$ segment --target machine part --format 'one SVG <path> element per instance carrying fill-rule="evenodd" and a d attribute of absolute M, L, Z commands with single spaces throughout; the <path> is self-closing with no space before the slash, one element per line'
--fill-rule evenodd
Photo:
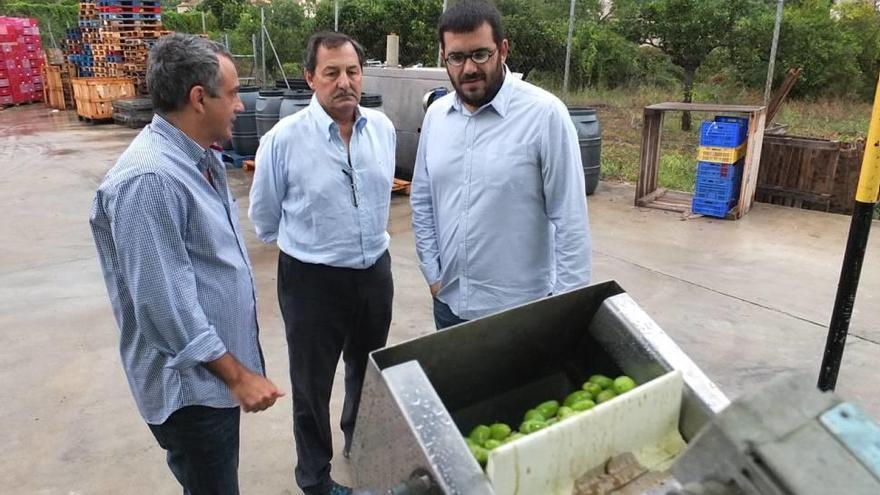
<path fill-rule="evenodd" d="M 388 489 L 419 467 L 429 471 L 444 494 L 493 494 L 490 484 L 469 451 L 460 434 L 487 420 L 518 425 L 523 411 L 550 397 L 562 397 L 580 386 L 591 374 L 628 375 L 643 384 L 674 369 L 681 371 L 685 383 L 678 428 L 686 441 L 728 403 L 725 396 L 615 282 L 606 282 L 536 301 L 372 353 L 368 363 L 351 454 L 355 486 Z"/>
<path fill-rule="evenodd" d="M 722 412 L 694 439 L 686 452 L 679 457 L 672 469 L 676 479 L 685 485 L 704 484 L 709 481 L 726 485 L 734 484 L 744 495 L 825 495 L 829 494 L 866 495 L 880 493 L 880 477 L 876 475 L 877 426 L 851 405 L 843 406 L 833 394 L 818 392 L 809 376 L 790 374 L 776 379 L 764 388 L 743 396 Z"/>
<path fill-rule="evenodd" d="M 424 111 L 428 111 L 427 110 L 433 102 L 449 93 L 448 89 L 444 87 L 437 87 L 439 88 L 434 88 L 425 93 L 422 100 L 422 106 Z"/>
<path fill-rule="evenodd" d="M 422 98 L 426 91 L 442 86 L 451 87 L 445 68 L 416 68 L 364 67 L 362 92 L 381 94 L 383 99 L 384 112 L 394 124 L 397 134 L 396 167 L 395 177 L 407 180 L 411 179 L 414 169 L 415 158 L 424 114 Z"/>
<path fill-rule="evenodd" d="M 421 470 L 431 474 L 439 492 L 445 494 L 492 495 L 493 491 L 481 468 L 470 453 L 458 430 L 419 364 L 413 360 L 383 369 L 380 377 L 376 377 L 378 371 L 368 366 L 358 417 L 358 423 L 351 453 L 357 487 L 378 487 L 381 492 L 393 490 L 400 479 L 407 479 L 411 472 Z M 375 385 L 366 388 L 367 381 Z"/>
<path fill-rule="evenodd" d="M 442 495 L 430 474 L 425 469 L 416 469 L 407 480 L 403 481 L 397 485 L 386 491 L 382 492 L 367 490 L 360 490 L 354 491 L 354 495 Z"/>
<path fill-rule="evenodd" d="M 880 480 L 880 428 L 859 406 L 848 403 L 842 403 L 821 415 L 820 420 L 825 427 L 842 442 L 847 449 L 876 477 Z"/>
<path fill-rule="evenodd" d="M 490 452 L 486 472 L 497 495 L 531 494 L 554 495 L 568 495 L 572 493 L 602 493 L 640 481 L 647 485 L 659 484 L 670 476 L 666 472 L 674 459 L 686 446 L 678 431 L 683 385 L 681 372 L 674 370 L 643 384 L 613 400 L 602 404 L 509 444 L 500 446 Z M 601 475 L 600 468 L 615 474 L 595 483 L 590 483 Z M 629 453 L 632 463 L 625 463 L 617 457 Z M 644 476 L 650 472 L 656 476 Z"/>

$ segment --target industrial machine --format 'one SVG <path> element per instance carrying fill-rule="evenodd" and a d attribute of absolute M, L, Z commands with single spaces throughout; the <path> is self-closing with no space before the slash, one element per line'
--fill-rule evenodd
<path fill-rule="evenodd" d="M 790 377 L 730 404 L 725 396 L 645 312 L 613 281 L 547 298 L 372 353 L 368 365 L 351 454 L 356 489 L 363 494 L 423 494 L 501 495 L 600 494 L 757 495 L 880 494 L 880 430 L 858 407 L 817 391 L 806 378 Z M 476 461 L 461 435 L 480 423 L 498 421 L 518 425 L 524 410 L 548 398 L 563 397 L 593 373 L 631 376 L 640 386 L 585 412 L 492 450 L 484 470 Z"/>
<path fill-rule="evenodd" d="M 427 93 L 436 88 L 452 89 L 445 68 L 406 68 L 384 67 L 365 67 L 363 77 L 363 92 L 382 95 L 384 104 L 384 112 L 394 124 L 397 132 L 396 177 L 408 180 L 412 177 L 422 121 L 424 117 L 423 99 Z"/>

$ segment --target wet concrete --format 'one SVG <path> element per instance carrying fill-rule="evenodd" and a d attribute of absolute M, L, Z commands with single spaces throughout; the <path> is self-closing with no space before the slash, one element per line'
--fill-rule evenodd
<path fill-rule="evenodd" d="M 0 493 L 79 494 L 172 494 L 181 492 L 164 463 L 164 454 L 138 415 L 119 364 L 117 334 L 86 221 L 95 187 L 137 132 L 113 125 L 93 126 L 80 123 L 72 113 L 56 112 L 35 105 L 0 111 L 0 202 L 3 240 L 0 258 L 0 378 L 4 392 L 0 410 Z M 758 204 L 746 218 L 733 222 L 702 218 L 684 220 L 677 214 L 632 207 L 633 187 L 603 182 L 590 202 L 594 241 L 595 281 L 615 279 L 731 397 L 785 370 L 798 369 L 817 374 L 848 228 L 847 217 Z M 267 412 L 243 416 L 240 478 L 243 493 L 274 494 L 299 493 L 293 481 L 294 457 L 289 399 L 284 399 Z M 873 233 L 839 383 L 839 393 L 862 404 L 876 417 L 880 417 L 880 392 L 875 385 L 880 358 L 880 308 L 877 304 L 880 274 L 876 261 L 880 239 Z M 397 342 L 433 331 L 429 295 L 417 267 L 406 197 L 392 199 L 391 242 L 396 293 L 390 341 Z M 248 245 L 258 282 L 261 335 L 270 377 L 288 391 L 286 346 L 275 293 L 276 247 L 260 244 L 248 228 Z M 230 184 L 246 212 L 250 174 L 230 169 Z M 342 459 L 334 462 L 334 476 L 344 482 L 350 479 L 349 465 Z M 338 386 L 333 395 L 333 423 L 338 424 L 343 390 Z M 341 447 L 341 432 L 336 431 L 335 445 Z"/>

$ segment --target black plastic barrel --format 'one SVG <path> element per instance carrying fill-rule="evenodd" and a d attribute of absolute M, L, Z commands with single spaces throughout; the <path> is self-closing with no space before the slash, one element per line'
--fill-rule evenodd
<path fill-rule="evenodd" d="M 596 110 L 592 108 L 585 108 L 570 107 L 569 113 L 577 131 L 585 179 L 586 195 L 592 194 L 598 185 L 600 175 L 601 153 L 601 127 L 596 114 Z"/>
<path fill-rule="evenodd" d="M 371 108 L 379 111 L 383 111 L 383 106 L 382 95 L 378 94 L 374 94 L 362 93 L 360 103 L 360 105 L 366 108 Z"/>
<path fill-rule="evenodd" d="M 279 119 L 279 112 L 284 92 L 283 90 L 271 89 L 266 90 L 260 90 L 256 100 L 256 125 L 258 137 L 261 137 L 271 129 Z"/>
<path fill-rule="evenodd" d="M 255 154 L 259 143 L 256 124 L 256 101 L 258 94 L 258 88 L 245 86 L 240 88 L 239 95 L 244 107 L 244 112 L 237 114 L 233 129 L 232 138 L 232 148 L 236 153 L 246 156 L 250 156 Z"/>
<path fill-rule="evenodd" d="M 286 83 L 284 79 L 280 79 L 276 80 L 276 89 L 281 89 L 285 90 L 288 89 L 288 83 L 290 90 L 299 91 L 310 91 L 311 89 L 305 79 L 295 78 L 287 78 Z"/>
<path fill-rule="evenodd" d="M 291 91 L 285 93 L 279 108 L 279 120 L 295 113 L 307 107 L 310 103 L 312 95 L 312 91 Z"/>

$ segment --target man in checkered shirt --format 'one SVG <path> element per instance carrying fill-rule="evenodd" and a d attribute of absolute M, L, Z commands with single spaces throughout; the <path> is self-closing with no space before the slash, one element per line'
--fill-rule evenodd
<path fill-rule="evenodd" d="M 169 467 L 187 494 L 238 494 L 239 411 L 263 411 L 283 395 L 266 376 L 259 342 L 253 274 L 238 220 L 238 207 L 227 186 L 226 172 L 211 145 L 230 139 L 235 114 L 244 110 L 238 95 L 238 75 L 228 52 L 219 44 L 194 36 L 173 35 L 162 38 L 150 53 L 147 82 L 157 114 L 131 144 L 99 186 L 89 219 L 113 310 L 120 332 L 120 351 L 125 372 L 140 413 L 166 454 Z"/>

